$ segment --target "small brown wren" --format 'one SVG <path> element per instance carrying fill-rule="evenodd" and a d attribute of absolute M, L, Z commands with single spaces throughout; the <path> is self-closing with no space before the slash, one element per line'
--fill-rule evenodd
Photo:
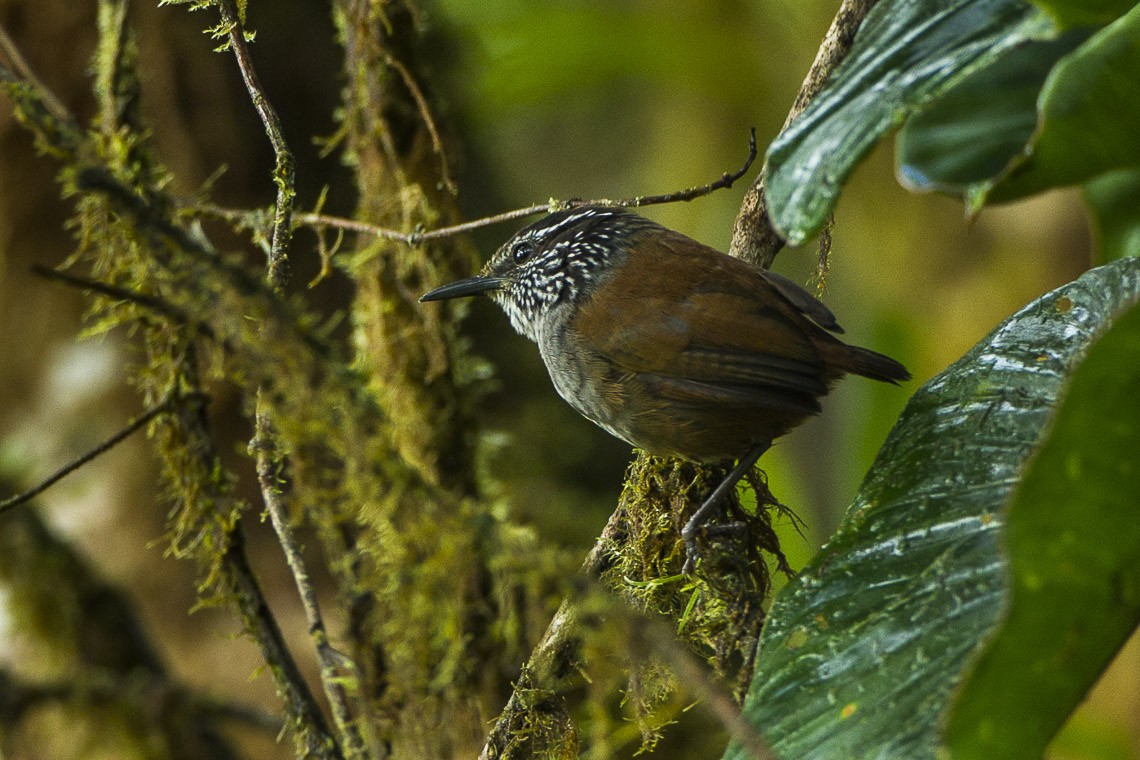
<path fill-rule="evenodd" d="M 420 301 L 432 301 L 486 293 L 504 309 L 516 331 L 536 342 L 557 391 L 577 411 L 612 434 L 645 451 L 701 462 L 742 460 L 684 526 L 688 572 L 696 556 L 695 534 L 704 516 L 756 461 L 775 439 L 821 410 L 818 401 L 847 372 L 893 384 L 911 377 L 903 365 L 879 353 L 843 343 L 831 334 L 843 332 L 829 309 L 793 281 L 733 257 L 624 209 L 586 205 L 554 213 L 520 230 L 497 251 L 479 275 L 430 290 Z"/>

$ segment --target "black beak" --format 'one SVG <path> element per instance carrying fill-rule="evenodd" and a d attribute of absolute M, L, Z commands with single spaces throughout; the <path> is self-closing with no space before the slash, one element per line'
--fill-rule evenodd
<path fill-rule="evenodd" d="M 504 284 L 505 279 L 497 277 L 475 276 L 444 285 L 428 292 L 420 298 L 420 302 L 436 301 L 476 295 L 498 289 Z"/>

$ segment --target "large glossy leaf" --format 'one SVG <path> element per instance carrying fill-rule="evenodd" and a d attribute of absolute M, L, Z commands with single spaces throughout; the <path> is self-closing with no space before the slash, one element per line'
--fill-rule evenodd
<path fill-rule="evenodd" d="M 900 182 L 911 189 L 921 191 L 935 190 L 964 195 L 976 184 L 1000 175 L 1033 137 L 1038 121 L 1037 102 L 1040 91 L 1055 63 L 1088 38 L 1090 32 L 1082 29 L 1072 31 L 1054 40 L 1034 41 L 1012 51 L 996 63 L 968 77 L 927 108 L 910 119 L 900 131 L 895 147 Z"/>
<path fill-rule="evenodd" d="M 1092 218 L 1097 251 L 1103 260 L 1110 260 L 1128 256 L 1140 256 L 1140 167 L 1109 173 L 1091 181 L 1084 186 L 1084 197 Z"/>
<path fill-rule="evenodd" d="M 883 135 L 975 71 L 988 66 L 1011 49 L 1030 40 L 1052 37 L 1056 31 L 1046 15 L 1023 0 L 881 0 L 865 19 L 850 53 L 827 86 L 770 146 L 766 166 L 767 192 L 773 223 L 785 238 L 796 244 L 820 228 L 835 205 L 843 185 L 856 165 Z"/>
<path fill-rule="evenodd" d="M 1073 376 L 1045 440 L 1021 480 L 1008 508 L 1004 543 L 1011 566 L 1012 592 L 1010 612 L 959 695 L 948 725 L 947 742 L 956 760 L 1040 758 L 1048 743 L 1140 621 L 1140 392 L 1140 308 L 1133 307 L 1099 338 Z"/>
<path fill-rule="evenodd" d="M 1089 28 L 1073 29 L 1054 40 L 1031 43 L 962 81 L 931 106 L 908 121 L 900 133 L 897 150 L 900 181 L 916 190 L 935 189 L 965 195 L 974 209 L 987 200 L 1014 200 L 1048 188 L 1080 183 L 1112 170 L 1140 164 L 1140 144 L 1132 137 L 1140 128 L 1140 10 L 1139 6 L 1113 24 L 1095 34 Z"/>
<path fill-rule="evenodd" d="M 933 757 L 940 742 L 940 726 L 957 684 L 1002 613 L 1007 585 L 999 539 L 1003 508 L 1039 443 L 1065 382 L 1111 317 L 1140 298 L 1140 261 L 1128 259 L 1095 270 L 1026 307 L 914 395 L 886 442 L 838 532 L 796 580 L 777 597 L 763 634 L 757 672 L 745 709 L 748 718 L 784 758 Z M 741 760 L 746 754 L 733 745 L 725 757 Z"/>
<path fill-rule="evenodd" d="M 1032 145 L 1032 151 L 991 189 L 984 184 L 981 189 L 991 200 L 1000 201 L 1022 198 L 1048 188 L 1077 184 L 1113 170 L 1140 165 L 1140 75 L 1140 5 L 1126 15 L 1099 31 L 1078 49 L 1060 61 L 1049 76 L 1039 99 L 1040 126 Z"/>

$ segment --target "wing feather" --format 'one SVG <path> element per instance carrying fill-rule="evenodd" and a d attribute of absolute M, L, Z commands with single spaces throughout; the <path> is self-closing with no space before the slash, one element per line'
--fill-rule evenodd
<path fill-rule="evenodd" d="M 818 411 L 817 396 L 822 396 L 838 374 L 828 369 L 820 350 L 820 341 L 836 341 L 822 328 L 839 329 L 829 309 L 793 283 L 671 232 L 641 246 L 638 263 L 691 274 L 687 282 L 663 281 L 629 266 L 620 268 L 604 286 L 601 296 L 579 311 L 577 329 L 594 339 L 591 346 L 619 372 L 644 375 L 650 388 L 676 402 L 769 407 L 812 413 Z"/>

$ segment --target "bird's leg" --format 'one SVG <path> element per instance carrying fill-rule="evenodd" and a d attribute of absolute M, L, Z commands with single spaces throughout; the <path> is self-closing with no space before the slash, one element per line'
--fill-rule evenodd
<path fill-rule="evenodd" d="M 699 553 L 696 540 L 696 535 L 711 511 L 736 485 L 748 470 L 753 467 L 759 458 L 771 445 L 770 440 L 756 445 L 744 455 L 733 469 L 692 515 L 682 529 L 681 534 L 685 549 L 684 574 L 691 574 L 695 568 Z"/>

